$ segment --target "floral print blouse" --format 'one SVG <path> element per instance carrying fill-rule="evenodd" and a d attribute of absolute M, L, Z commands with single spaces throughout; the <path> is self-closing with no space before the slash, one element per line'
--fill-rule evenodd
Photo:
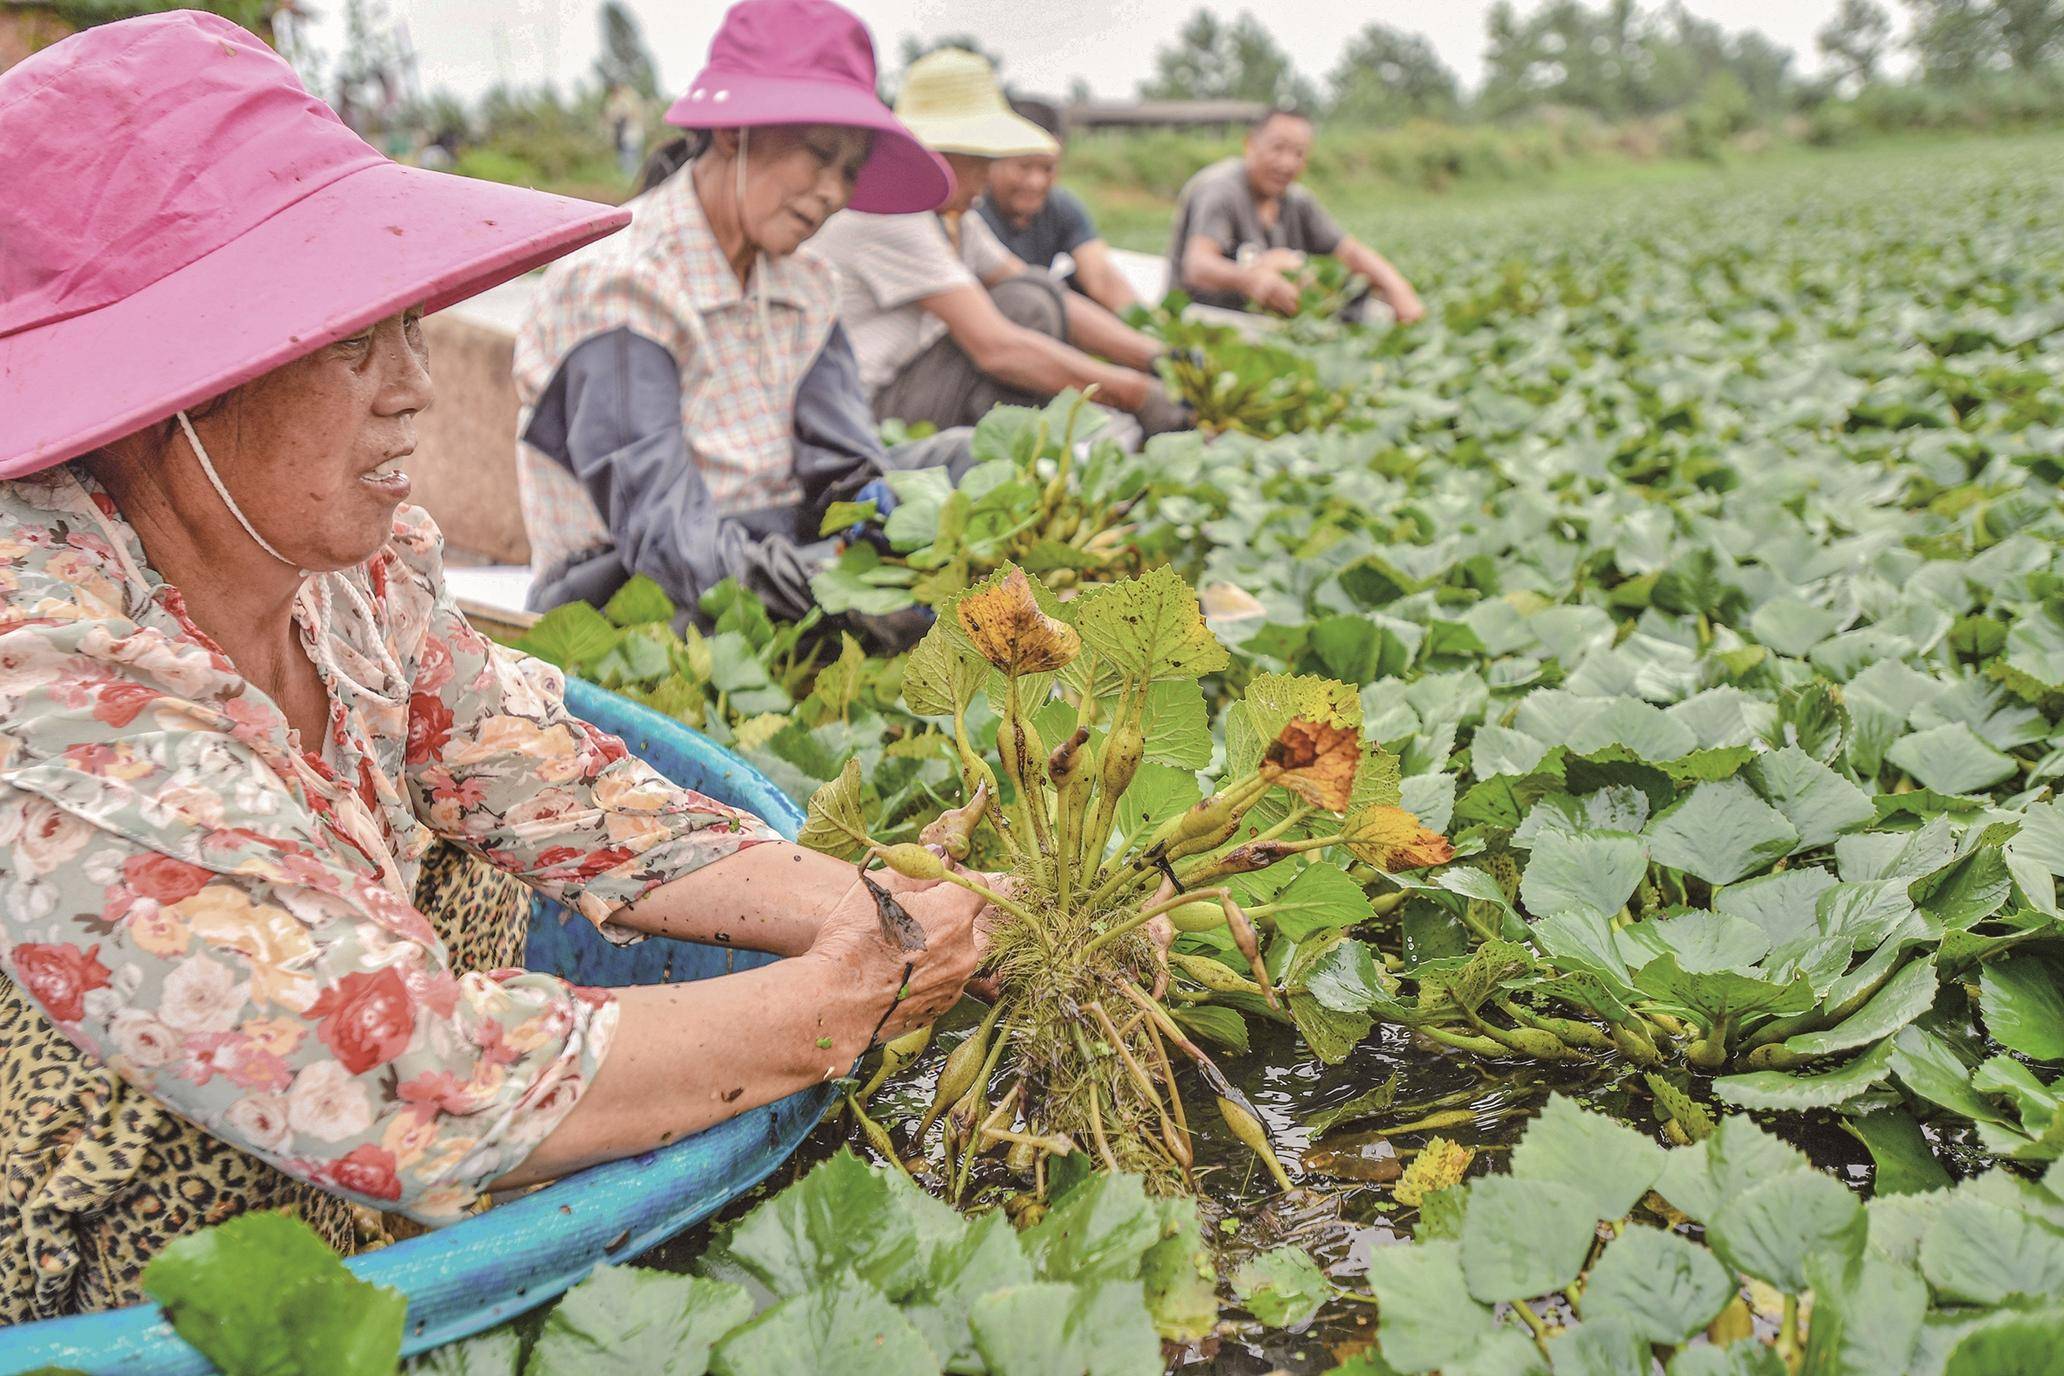
<path fill-rule="evenodd" d="M 409 901 L 421 856 L 436 835 L 450 839 L 581 913 L 617 941 L 609 916 L 657 886 L 775 834 L 756 819 L 674 785 L 564 708 L 558 671 L 492 644 L 465 622 L 443 587 L 440 534 L 421 510 L 401 507 L 390 544 L 360 568 L 307 580 L 295 608 L 303 643 L 330 690 L 330 728 L 316 749 L 187 617 L 179 592 L 152 572 L 136 534 L 84 469 L 71 465 L 0 484 L 0 966 L 75 1044 L 207 1131 L 303 1179 L 356 1200 L 436 1224 L 462 1215 L 490 1182 L 521 1162 L 573 1107 L 607 1052 L 618 1009 L 610 995 L 534 972 L 454 975 L 441 942 Z"/>

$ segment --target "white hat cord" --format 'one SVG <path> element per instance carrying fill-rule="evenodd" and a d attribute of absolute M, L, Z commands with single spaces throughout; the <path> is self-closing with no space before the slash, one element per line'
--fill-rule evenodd
<path fill-rule="evenodd" d="M 334 580 L 323 578 L 286 557 L 258 532 L 226 488 L 184 409 L 175 416 L 188 442 L 217 495 L 250 538 L 270 556 L 313 583 L 323 622 L 328 623 L 332 617 L 331 581 L 340 582 L 371 633 L 376 631 L 378 622 L 373 608 L 349 578 Z M 361 683 L 341 666 L 326 644 L 318 638 L 315 649 L 329 673 L 364 694 L 386 696 L 382 691 Z M 405 678 L 391 650 L 375 632 L 367 637 L 377 651 L 376 667 L 395 684 Z"/>

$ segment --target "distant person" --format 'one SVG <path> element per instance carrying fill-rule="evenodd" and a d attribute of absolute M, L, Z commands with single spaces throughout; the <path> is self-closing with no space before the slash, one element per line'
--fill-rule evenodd
<path fill-rule="evenodd" d="M 1030 270 L 1002 244 L 980 214 L 967 214 L 996 159 L 1059 152 L 1053 136 L 1010 110 L 989 64 L 975 53 L 949 48 L 932 52 L 909 66 L 896 108 L 897 117 L 952 168 L 954 189 L 936 213 L 887 215 L 848 210 L 830 220 L 814 245 L 839 271 L 840 310 L 876 415 L 953 426 L 974 423 L 997 404 L 1040 405 L 1065 389 L 1096 386 L 1100 402 L 1134 414 L 1147 435 L 1189 426 L 1188 412 L 1169 398 L 1151 372 L 1159 342 L 1128 327 L 1096 302 L 1064 288 L 1047 273 Z"/>
<path fill-rule="evenodd" d="M 1301 267 L 1307 254 L 1332 254 L 1369 283 L 1400 324 L 1414 324 L 1426 311 L 1409 282 L 1381 255 L 1344 232 L 1307 189 L 1297 184 L 1309 157 L 1315 133 L 1311 118 L 1297 110 L 1270 110 L 1248 130 L 1242 155 L 1228 158 L 1197 172 L 1180 193 L 1169 254 L 1170 280 L 1199 304 L 1235 310 L 1258 309 L 1291 315 L 1298 307 L 1299 287 L 1283 274 Z"/>
<path fill-rule="evenodd" d="M 636 176 L 644 156 L 645 132 L 645 113 L 644 102 L 636 91 L 627 84 L 620 82 L 613 86 L 604 104 L 604 116 L 610 130 L 611 140 L 621 174 L 627 178 Z"/>
<path fill-rule="evenodd" d="M 580 599 L 600 606 L 634 574 L 651 577 L 684 609 L 727 577 L 739 580 L 782 619 L 799 619 L 815 606 L 810 579 L 839 552 L 818 530 L 832 500 L 892 500 L 881 478 L 888 467 L 950 466 L 968 450 L 964 431 L 885 453 L 837 313 L 838 283 L 831 267 L 802 246 L 847 204 L 890 215 L 929 210 L 949 194 L 951 175 L 875 96 L 874 46 L 862 22 L 831 0 L 743 0 L 727 12 L 704 69 L 665 117 L 693 134 L 656 151 L 629 230 L 552 266 L 515 341 L 514 376 L 519 404 L 518 487 L 535 570 L 529 605 L 537 611 Z M 921 625 L 855 619 L 871 641 L 889 646 Z"/>
<path fill-rule="evenodd" d="M 997 159 L 990 167 L 987 188 L 974 206 L 1005 247 L 1029 266 L 1048 269 L 1116 315 L 1122 316 L 1139 302 L 1080 198 L 1056 183 L 1060 159 L 1059 152 L 1028 154 Z M 1041 100 L 1013 100 L 1012 109 L 1062 142 L 1064 125 L 1058 108 Z"/>

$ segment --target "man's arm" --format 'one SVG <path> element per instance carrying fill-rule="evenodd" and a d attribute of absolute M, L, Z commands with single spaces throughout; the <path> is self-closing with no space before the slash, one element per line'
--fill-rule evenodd
<path fill-rule="evenodd" d="M 982 372 L 1021 389 L 1049 396 L 1071 387 L 1098 386 L 1101 396 L 1123 409 L 1138 411 L 1156 391 L 1152 379 L 1141 371 L 1104 362 L 1045 335 L 1017 324 L 1001 314 L 983 287 L 963 286 L 922 298 L 918 304 L 945 324 L 953 339 Z"/>
<path fill-rule="evenodd" d="M 1281 257 L 1274 251 L 1257 256 L 1253 262 L 1243 267 L 1227 255 L 1221 245 L 1206 234 L 1193 234 L 1186 243 L 1182 263 L 1183 288 L 1193 292 L 1200 290 L 1236 293 L 1265 308 L 1286 314 L 1294 312 L 1298 301 L 1297 288 L 1276 267 Z"/>
<path fill-rule="evenodd" d="M 1129 282 L 1119 270 L 1107 244 L 1099 238 L 1086 241 L 1076 246 L 1072 253 L 1076 265 L 1075 278 L 1089 297 L 1114 315 L 1120 317 L 1140 303 Z"/>
<path fill-rule="evenodd" d="M 1159 341 L 1126 325 L 1102 305 L 1077 292 L 1063 291 L 1070 338 L 1079 342 L 1085 350 L 1133 369 L 1149 371 L 1164 347 Z"/>
<path fill-rule="evenodd" d="M 1370 281 L 1376 293 L 1392 310 L 1400 324 L 1412 324 L 1425 317 L 1425 307 L 1407 279 L 1379 253 L 1348 235 L 1342 235 L 1334 253 L 1349 269 Z"/>

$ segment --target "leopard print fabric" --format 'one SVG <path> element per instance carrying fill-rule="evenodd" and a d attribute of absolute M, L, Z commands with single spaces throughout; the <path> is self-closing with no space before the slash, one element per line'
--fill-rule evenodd
<path fill-rule="evenodd" d="M 143 1300 L 139 1279 L 144 1265 L 171 1240 L 250 1210 L 281 1209 L 302 1219 L 344 1255 L 388 1242 L 407 1220 L 388 1219 L 300 1181 L 222 1142 L 128 1085 L 65 1039 L 5 975 L 0 975 L 0 1325 L 121 1306 Z M 447 946 L 454 971 L 488 971 L 520 965 L 530 893 L 521 882 L 440 841 L 425 859 L 414 899 Z"/>

